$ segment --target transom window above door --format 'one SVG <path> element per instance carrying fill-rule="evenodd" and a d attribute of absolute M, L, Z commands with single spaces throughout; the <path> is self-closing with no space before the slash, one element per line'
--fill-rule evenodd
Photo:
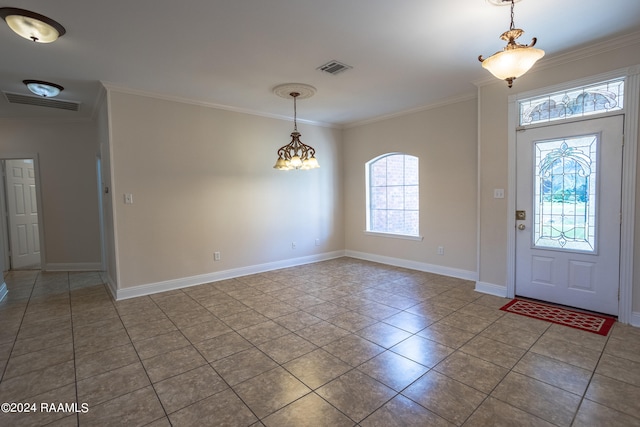
<path fill-rule="evenodd" d="M 419 238 L 419 167 L 418 157 L 402 153 L 390 153 L 378 157 L 366 163 L 367 210 L 366 227 L 366 232 L 381 233 L 395 235 L 400 237 Z"/>
<path fill-rule="evenodd" d="M 519 107 L 519 125 L 524 126 L 555 121 L 588 116 L 622 110 L 624 106 L 624 78 L 615 79 L 547 94 L 518 101 Z"/>

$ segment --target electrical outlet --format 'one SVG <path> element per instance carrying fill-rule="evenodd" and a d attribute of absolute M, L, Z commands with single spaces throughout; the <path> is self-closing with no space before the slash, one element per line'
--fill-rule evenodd
<path fill-rule="evenodd" d="M 124 196 L 124 203 L 127 204 L 133 204 L 133 194 L 129 193 L 125 193 Z"/>
<path fill-rule="evenodd" d="M 440 255 L 444 255 L 444 247 L 442 246 L 438 246 L 437 249 L 437 254 Z"/>
<path fill-rule="evenodd" d="M 292 242 L 291 244 L 291 248 L 294 249 L 296 249 L 296 242 Z"/>
<path fill-rule="evenodd" d="M 217 251 L 215 252 L 214 253 L 214 261 L 220 261 L 221 259 L 221 253 Z"/>
<path fill-rule="evenodd" d="M 315 246 L 320 246 L 320 239 L 315 239 Z"/>

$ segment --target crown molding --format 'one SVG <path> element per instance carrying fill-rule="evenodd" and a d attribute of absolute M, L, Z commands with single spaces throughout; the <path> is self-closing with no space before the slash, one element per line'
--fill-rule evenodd
<path fill-rule="evenodd" d="M 467 101 L 477 99 L 477 92 L 473 91 L 465 94 L 442 99 L 434 103 L 424 105 L 410 109 L 397 112 L 360 121 L 343 124 L 342 129 L 352 128 L 383 121 L 399 117 L 413 114 L 428 110 L 442 107 Z"/>
<path fill-rule="evenodd" d="M 156 99 L 215 109 L 275 119 L 281 120 L 292 121 L 294 117 L 268 113 L 247 109 L 221 104 L 207 102 L 169 95 L 156 92 L 140 90 L 126 87 L 105 81 L 101 81 L 101 83 L 107 91 L 140 96 Z M 303 123 L 321 127 L 333 128 L 340 129 L 340 125 L 297 118 L 298 123 Z"/>

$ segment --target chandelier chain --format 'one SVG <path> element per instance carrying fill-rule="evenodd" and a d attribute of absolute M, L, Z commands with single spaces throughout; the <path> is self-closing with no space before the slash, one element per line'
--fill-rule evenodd
<path fill-rule="evenodd" d="M 511 0 L 511 19 L 510 30 L 514 30 L 515 27 L 514 22 L 514 0 Z"/>
<path fill-rule="evenodd" d="M 295 92 L 292 92 L 291 95 L 294 99 L 294 131 L 297 131 L 297 110 L 296 101 L 298 95 L 299 97 L 299 93 Z"/>

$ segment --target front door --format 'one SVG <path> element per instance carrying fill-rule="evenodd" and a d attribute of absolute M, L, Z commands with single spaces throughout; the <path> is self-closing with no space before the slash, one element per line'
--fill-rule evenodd
<path fill-rule="evenodd" d="M 517 133 L 516 258 L 516 295 L 613 315 L 618 315 L 622 149 L 623 115 L 529 129 Z"/>
<path fill-rule="evenodd" d="M 6 160 L 6 178 L 9 233 L 11 252 L 11 269 L 40 268 L 40 245 L 38 223 L 38 211 L 36 199 L 35 174 L 33 160 Z"/>

